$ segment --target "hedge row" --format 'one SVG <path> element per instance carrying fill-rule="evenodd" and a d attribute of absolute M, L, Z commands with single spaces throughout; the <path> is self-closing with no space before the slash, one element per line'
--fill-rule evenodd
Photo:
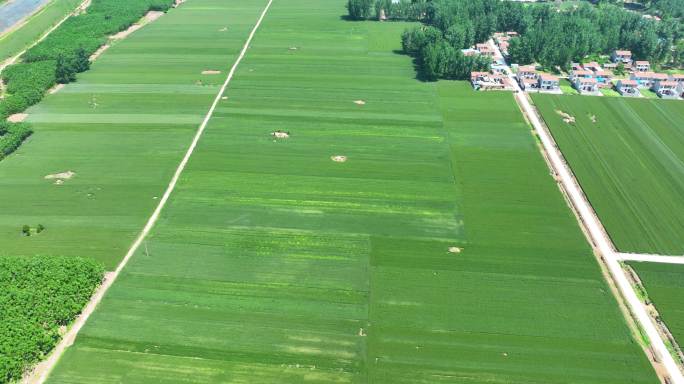
<path fill-rule="evenodd" d="M 29 124 L 25 123 L 10 123 L 3 120 L 0 124 L 0 160 L 15 151 L 20 146 L 22 142 L 32 134 L 32 131 Z"/>
<path fill-rule="evenodd" d="M 94 0 L 86 13 L 71 17 L 44 40 L 27 51 L 21 58 L 22 62 L 8 67 L 2 73 L 2 80 L 7 85 L 5 98 L 0 100 L 0 120 L 5 121 L 10 115 L 23 112 L 29 107 L 39 102 L 48 90 L 57 83 L 65 84 L 76 80 L 76 74 L 89 69 L 89 57 L 101 46 L 106 43 L 108 36 L 126 29 L 150 11 L 167 11 L 175 0 Z M 0 159 L 10 153 L 7 149 L 15 150 L 22 141 L 16 142 L 17 138 L 25 139 L 28 135 L 13 135 L 9 136 L 0 134 Z"/>
<path fill-rule="evenodd" d="M 35 257 L 0 257 L 0 383 L 14 382 L 20 379 L 25 370 L 40 360 L 54 347 L 61 337 L 60 328 L 68 326 L 80 312 L 102 280 L 104 271 L 101 265 L 92 260 L 72 257 L 37 256 Z"/>

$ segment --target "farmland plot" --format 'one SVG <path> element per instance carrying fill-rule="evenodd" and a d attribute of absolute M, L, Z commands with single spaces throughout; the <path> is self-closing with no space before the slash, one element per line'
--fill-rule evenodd
<path fill-rule="evenodd" d="M 638 262 L 630 262 L 629 264 L 637 273 L 650 299 L 657 309 L 661 319 L 668 328 L 681 347 L 684 340 L 684 305 L 682 305 L 682 297 L 684 297 L 684 266 L 680 265 Z"/>
<path fill-rule="evenodd" d="M 79 75 L 78 81 L 48 96 L 38 105 L 27 111 L 35 133 L 18 151 L 0 162 L 0 255 L 26 255 L 43 254 L 90 257 L 102 262 L 110 270 L 118 263 L 156 204 L 198 126 L 216 94 L 223 79 L 221 75 L 201 75 L 204 70 L 220 70 L 224 74 L 234 60 L 260 10 L 261 2 L 242 4 L 218 1 L 185 4 L 136 32 L 104 53 L 93 65 L 91 70 Z M 24 224 L 35 225 L 39 223 L 48 228 L 40 236 L 22 237 L 20 230 Z M 58 178 L 67 173 L 69 178 Z"/>
<path fill-rule="evenodd" d="M 619 98 L 567 97 L 548 95 L 533 95 L 534 100 L 587 196 L 613 241 L 619 250 L 627 252 L 664 254 L 684 254 L 684 205 L 681 198 L 684 194 L 684 126 L 680 123 L 684 117 L 684 103 L 664 100 L 646 100 Z M 558 111 L 572 115 L 576 122 L 569 124 L 564 122 Z"/>
<path fill-rule="evenodd" d="M 133 258 L 51 375 L 50 383 L 158 382 L 373 383 L 457 382 L 462 383 L 658 383 L 651 367 L 630 333 L 584 239 L 556 187 L 510 94 L 474 94 L 464 82 L 421 83 L 415 80 L 410 58 L 396 53 L 404 23 L 344 22 L 344 1 L 276 0 L 207 128 L 155 230 Z"/>
<path fill-rule="evenodd" d="M 22 23 L 10 29 L 0 33 L 0 63 L 20 52 L 44 34 L 48 30 L 76 8 L 83 0 L 52 0 L 52 1 Z"/>

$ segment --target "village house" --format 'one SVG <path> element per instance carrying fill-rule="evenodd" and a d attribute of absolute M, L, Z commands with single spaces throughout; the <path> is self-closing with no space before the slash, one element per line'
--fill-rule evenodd
<path fill-rule="evenodd" d="M 663 73 L 643 72 L 635 72 L 630 75 L 630 79 L 636 81 L 639 87 L 644 88 L 652 88 L 657 80 L 668 80 L 668 75 Z"/>
<path fill-rule="evenodd" d="M 678 94 L 677 91 L 678 87 L 678 83 L 674 81 L 668 80 L 657 80 L 652 88 L 655 93 L 660 97 L 666 99 L 671 99 L 678 98 Z"/>
<path fill-rule="evenodd" d="M 580 93 L 585 94 L 583 93 L 592 94 L 598 94 L 598 86 L 597 82 L 595 78 L 577 77 L 573 83 L 575 87 Z"/>
<path fill-rule="evenodd" d="M 489 44 L 483 43 L 479 43 L 481 44 L 476 44 L 476 48 L 475 48 L 479 53 L 480 54 L 486 56 L 494 56 L 495 51 L 494 50 Z"/>
<path fill-rule="evenodd" d="M 631 51 L 627 50 L 617 50 L 612 53 L 611 57 L 611 61 L 615 63 L 621 62 L 626 65 L 631 65 L 632 61 L 632 55 Z"/>
<path fill-rule="evenodd" d="M 538 72 L 537 72 L 535 67 L 530 65 L 531 66 L 522 66 L 518 67 L 517 73 L 516 76 L 518 81 L 521 85 L 522 87 L 522 83 L 523 79 L 531 79 L 536 80 L 538 76 Z"/>
<path fill-rule="evenodd" d="M 538 81 L 537 79 L 529 78 L 521 78 L 523 79 L 519 79 L 519 83 L 522 90 L 529 91 L 533 91 L 538 90 Z"/>
<path fill-rule="evenodd" d="M 555 76 L 547 74 L 541 74 L 539 77 L 539 82 L 537 87 L 540 91 L 553 92 L 560 91 L 559 84 L 559 78 Z"/>
<path fill-rule="evenodd" d="M 514 90 L 508 78 L 504 75 L 498 74 L 494 74 L 487 72 L 471 72 L 471 84 L 475 90 Z"/>
<path fill-rule="evenodd" d="M 641 72 L 646 72 L 650 71 L 650 63 L 647 61 L 635 61 L 635 63 L 634 67 L 636 71 Z"/>
<path fill-rule="evenodd" d="M 500 50 L 503 55 L 508 56 L 509 52 L 508 51 L 510 45 L 508 41 L 506 40 L 502 40 L 504 41 L 499 41 L 498 44 Z"/>
<path fill-rule="evenodd" d="M 603 64 L 603 68 L 604 70 L 608 70 L 615 71 L 613 70 L 617 69 L 617 65 L 618 64 L 610 62 L 612 63 L 607 63 Z"/>
<path fill-rule="evenodd" d="M 669 76 L 669 80 L 677 82 L 679 84 L 684 84 L 684 74 L 672 74 Z"/>
<path fill-rule="evenodd" d="M 594 72 L 594 76 L 596 79 L 599 86 L 599 87 L 606 88 L 610 88 L 612 87 L 613 73 L 610 71 L 604 70 L 601 70 Z"/>
<path fill-rule="evenodd" d="M 584 70 L 584 68 L 580 63 L 572 62 L 571 65 L 571 70 L 574 71 L 580 70 Z"/>
<path fill-rule="evenodd" d="M 580 69 L 571 71 L 569 78 L 572 82 L 579 78 L 591 78 L 593 77 L 593 73 L 594 72 L 583 69 Z"/>
<path fill-rule="evenodd" d="M 616 87 L 617 92 L 623 96 L 632 97 L 641 97 L 640 90 L 639 92 L 637 81 L 633 80 L 622 79 L 617 82 Z"/>
<path fill-rule="evenodd" d="M 602 71 L 602 69 L 600 65 L 596 62 L 591 62 L 584 64 L 584 69 L 594 71 L 594 72 L 598 71 Z"/>

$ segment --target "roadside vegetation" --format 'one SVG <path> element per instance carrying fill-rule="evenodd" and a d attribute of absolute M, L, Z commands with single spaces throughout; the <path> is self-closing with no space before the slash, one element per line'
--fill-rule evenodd
<path fill-rule="evenodd" d="M 525 4 L 518 2 L 491 0 L 454 0 L 414 1 L 404 0 L 395 4 L 390 1 L 348 0 L 349 18 L 354 19 L 379 19 L 420 21 L 424 24 L 414 27 L 405 32 L 402 39 L 405 52 L 415 57 L 420 77 L 431 80 L 439 78 L 452 79 L 468 79 L 471 70 L 481 70 L 489 65 L 482 59 L 476 59 L 465 55 L 461 50 L 486 41 L 497 31 L 514 31 L 519 35 L 511 39 L 509 50 L 511 61 L 522 64 L 539 63 L 543 67 L 553 71 L 570 69 L 571 61 L 581 61 L 589 55 L 606 55 L 617 49 L 627 49 L 632 51 L 636 59 L 649 60 L 653 63 L 681 66 L 684 59 L 684 54 L 678 50 L 682 45 L 683 30 L 678 19 L 670 18 L 659 21 L 644 18 L 638 14 L 610 4 L 593 5 L 582 3 L 575 7 L 560 9 L 551 4 Z"/>
<path fill-rule="evenodd" d="M 0 101 L 0 120 L 4 121 L 12 115 L 24 112 L 29 107 L 40 101 L 48 90 L 56 84 L 66 84 L 76 80 L 76 75 L 89 69 L 90 65 L 89 58 L 98 48 L 106 43 L 108 36 L 126 29 L 150 11 L 166 11 L 172 6 L 174 0 L 94 0 L 86 13 L 71 17 L 45 39 L 24 53 L 21 58 L 21 62 L 8 67 L 2 72 L 1 77 L 6 87 L 4 96 Z M 18 148 L 17 142 L 21 143 L 31 132 L 29 125 L 14 128 L 10 122 L 3 136 L 0 130 L 0 152 L 5 156 Z"/>
<path fill-rule="evenodd" d="M 70 323 L 79 313 L 103 278 L 103 267 L 98 263 L 89 259 L 46 256 L 24 257 L 4 257 L 0 258 L 0 383 L 8 383 L 18 381 L 26 369 L 43 358 L 55 346 Z"/>
<path fill-rule="evenodd" d="M 646 292 L 648 300 L 655 306 L 660 316 L 657 320 L 664 322 L 674 338 L 677 345 L 681 347 L 684 340 L 684 303 L 682 300 L 684 293 L 684 265 L 659 263 L 637 262 L 629 262 L 628 264 L 637 274 Z"/>

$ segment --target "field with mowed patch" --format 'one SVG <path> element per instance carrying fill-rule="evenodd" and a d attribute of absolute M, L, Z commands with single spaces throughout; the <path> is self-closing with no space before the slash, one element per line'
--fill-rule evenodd
<path fill-rule="evenodd" d="M 28 110 L 28 121 L 32 123 L 34 134 L 17 152 L 0 163 L 0 255 L 53 255 L 90 257 L 104 263 L 107 269 L 114 269 L 153 210 L 220 87 L 226 72 L 236 57 L 260 11 L 261 4 L 226 4 L 218 0 L 184 4 L 114 45 L 93 64 L 91 70 L 78 76 L 78 81 L 65 87 Z M 23 224 L 33 226 L 41 224 L 47 229 L 36 236 L 24 237 L 21 232 Z M 221 70 L 220 75 L 201 75 L 204 70 Z"/>
<path fill-rule="evenodd" d="M 410 58 L 397 53 L 405 23 L 345 22 L 344 0 L 275 0 L 178 184 L 153 233 L 130 262 L 50 377 L 50 383 L 160 382 L 371 383 L 657 383 L 656 375 L 630 332 L 573 217 L 562 198 L 510 93 L 473 93 L 465 82 L 423 83 L 415 80 Z M 187 6 L 203 7 L 207 0 L 189 0 Z M 289 138 L 273 138 L 276 131 L 289 132 Z M 215 16 L 230 15 L 230 10 L 216 10 Z M 263 7 L 266 1 L 248 2 Z"/>
<path fill-rule="evenodd" d="M 650 299 L 658 310 L 661 319 L 666 325 L 681 347 L 684 340 L 684 306 L 682 303 L 682 297 L 684 297 L 684 265 L 658 263 L 636 262 L 628 262 L 629 266 L 633 268 L 637 273 Z"/>
<path fill-rule="evenodd" d="M 684 253 L 684 205 L 680 202 L 684 193 L 684 125 L 680 124 L 684 117 L 684 104 L 679 101 L 597 97 L 569 97 L 549 95 L 533 95 L 533 99 L 543 116 L 555 139 L 606 229 L 618 249 L 625 252 L 668 254 L 680 255 Z M 576 120 L 571 123 L 565 122 L 561 112 L 571 116 Z"/>

